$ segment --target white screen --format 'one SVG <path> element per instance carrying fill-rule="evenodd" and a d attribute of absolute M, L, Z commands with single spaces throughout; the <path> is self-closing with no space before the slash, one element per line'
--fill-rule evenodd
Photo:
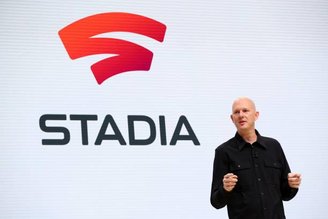
<path fill-rule="evenodd" d="M 1 114 L 0 133 L 0 218 L 42 219 L 55 218 L 111 218 L 120 219 L 143 218 L 170 219 L 193 218 L 227 218 L 226 209 L 215 210 L 209 203 L 214 151 L 217 146 L 234 135 L 235 129 L 229 118 L 232 100 L 240 96 L 249 96 L 255 101 L 260 112 L 257 128 L 262 135 L 276 138 L 282 145 L 292 171 L 302 173 L 303 181 L 297 197 L 284 205 L 287 218 L 326 218 L 325 199 L 328 195 L 325 184 L 328 179 L 325 173 L 328 153 L 326 135 L 328 120 L 328 80 L 327 75 L 328 59 L 328 1 L 238 1 L 173 1 L 169 0 L 147 1 L 122 1 L 106 0 L 102 1 L 54 0 L 45 1 L 29 0 L 22 1 L 2 0 L 0 4 L 0 78 L 0 110 Z M 122 12 L 142 15 L 164 23 L 167 27 L 163 43 L 146 37 L 122 32 L 104 36 L 114 36 L 142 45 L 154 53 L 150 71 L 131 71 L 111 77 L 99 86 L 89 66 L 109 55 L 97 55 L 71 60 L 58 34 L 59 30 L 84 17 L 106 12 Z M 156 139 L 149 145 L 133 145 L 129 144 L 128 119 L 132 115 L 148 116 L 156 125 Z M 47 114 L 59 114 L 68 116 L 64 121 L 49 121 L 48 125 L 64 127 L 70 131 L 70 142 L 64 145 L 42 145 L 42 139 L 63 139 L 62 133 L 48 133 L 41 130 L 39 123 L 40 117 Z M 112 115 L 127 145 L 123 146 L 116 140 L 104 140 L 101 145 L 94 145 L 106 115 Z M 178 140 L 176 145 L 169 145 L 179 119 L 184 114 L 201 145 L 196 146 L 192 140 Z M 71 114 L 96 115 L 98 121 L 88 121 L 88 145 L 82 145 L 81 122 L 69 120 Z M 137 138 L 147 138 L 149 131 L 148 123 L 135 122 L 135 134 Z M 167 145 L 161 145 L 159 116 L 165 117 Z M 180 135 L 189 134 L 184 125 Z M 109 125 L 108 133 L 114 133 Z"/>

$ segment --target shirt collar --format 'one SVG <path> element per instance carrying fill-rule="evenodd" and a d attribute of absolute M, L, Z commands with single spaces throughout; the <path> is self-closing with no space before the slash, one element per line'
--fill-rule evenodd
<path fill-rule="evenodd" d="M 235 137 L 235 138 L 237 141 L 237 146 L 240 152 L 248 143 L 238 134 L 240 133 L 236 132 Z M 255 131 L 257 136 L 257 141 L 252 144 L 254 145 L 258 145 L 264 148 L 265 150 L 267 147 L 263 138 L 256 129 Z"/>

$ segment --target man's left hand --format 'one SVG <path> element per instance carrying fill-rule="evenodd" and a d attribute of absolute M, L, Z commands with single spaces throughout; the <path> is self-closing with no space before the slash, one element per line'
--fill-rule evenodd
<path fill-rule="evenodd" d="M 291 188 L 293 188 L 298 189 L 301 183 L 301 174 L 297 173 L 289 173 L 288 176 L 288 183 Z"/>

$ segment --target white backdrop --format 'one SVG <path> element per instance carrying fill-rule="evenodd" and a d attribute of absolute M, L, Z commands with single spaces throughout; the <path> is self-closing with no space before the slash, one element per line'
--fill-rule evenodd
<path fill-rule="evenodd" d="M 303 174 L 302 188 L 294 199 L 284 204 L 287 218 L 326 218 L 327 177 L 326 170 L 328 153 L 326 135 L 328 120 L 328 61 L 328 2 L 323 0 L 311 1 L 272 0 L 230 1 L 178 1 L 174 0 L 142 1 L 109 0 L 99 1 L 57 0 L 50 1 L 28 0 L 1 0 L 0 5 L 0 172 L 0 218 L 36 219 L 101 218 L 129 219 L 134 218 L 178 219 L 183 218 L 227 218 L 226 209 L 215 210 L 209 201 L 214 151 L 217 146 L 235 134 L 235 130 L 229 118 L 232 101 L 239 96 L 248 96 L 254 99 L 261 114 L 257 126 L 261 134 L 278 139 L 283 147 L 292 170 Z M 150 71 L 130 72 L 117 75 L 98 86 L 89 66 L 107 55 L 102 55 L 71 60 L 68 55 L 58 35 L 58 31 L 69 24 L 84 17 L 105 12 L 123 12 L 139 14 L 164 23 L 168 27 L 163 44 L 135 34 L 120 33 L 116 36 L 139 44 L 152 50 L 154 55 Z M 161 146 L 158 133 L 154 144 L 143 146 L 122 146 L 116 141 L 104 141 L 102 145 L 95 147 L 94 142 L 103 120 L 108 113 L 113 116 L 125 139 L 128 143 L 127 115 L 146 115 L 153 119 L 158 129 L 158 116 L 165 115 L 169 142 L 179 117 L 185 114 L 201 145 L 196 147 L 191 141 L 180 141 L 174 146 Z M 41 143 L 42 139 L 62 137 L 58 135 L 44 132 L 39 128 L 39 118 L 45 114 L 89 114 L 98 115 L 98 121 L 88 122 L 89 145 L 82 145 L 79 122 L 74 121 L 58 121 L 55 125 L 68 127 L 72 135 L 69 144 L 61 146 L 46 146 Z M 140 127 L 135 131 L 140 136 L 147 136 L 147 127 Z"/>

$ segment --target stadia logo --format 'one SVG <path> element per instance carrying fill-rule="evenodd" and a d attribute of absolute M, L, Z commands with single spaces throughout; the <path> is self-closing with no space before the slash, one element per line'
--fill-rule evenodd
<path fill-rule="evenodd" d="M 139 45 L 125 40 L 119 39 L 99 37 L 94 37 L 97 35 L 110 32 L 129 32 L 146 36 L 160 42 L 163 42 L 166 29 L 165 25 L 155 20 L 140 15 L 128 13 L 117 12 L 105 13 L 89 16 L 76 21 L 60 30 L 59 35 L 71 59 L 77 59 L 86 56 L 100 54 L 112 54 L 113 56 L 102 60 L 92 65 L 91 69 L 99 85 L 112 76 L 129 71 L 141 70 L 148 71 L 150 68 L 153 56 L 153 53 L 149 50 Z"/>

